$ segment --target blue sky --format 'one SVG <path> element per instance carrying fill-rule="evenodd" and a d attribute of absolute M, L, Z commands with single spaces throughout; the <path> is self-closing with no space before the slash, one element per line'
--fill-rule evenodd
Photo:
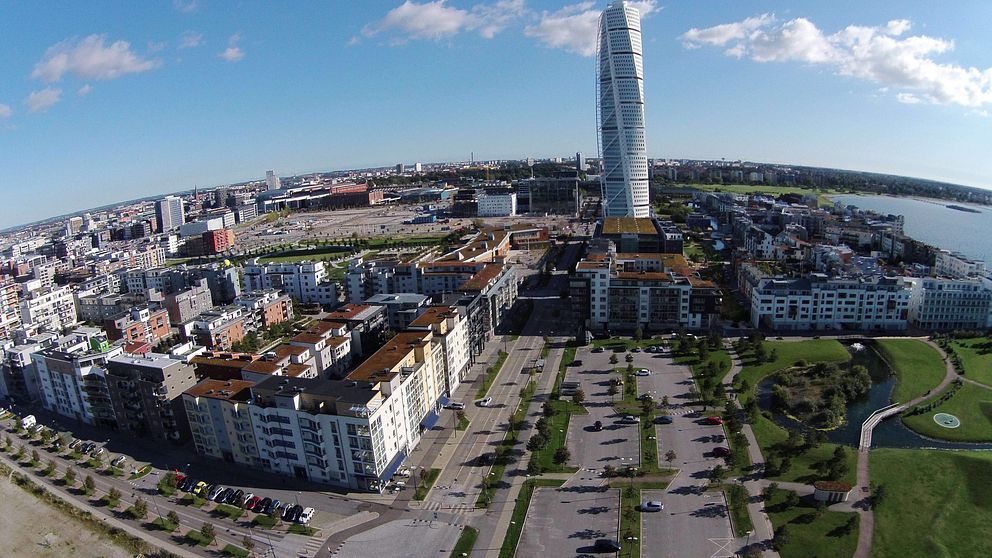
<path fill-rule="evenodd" d="M 135 197 L 259 178 L 270 168 L 281 174 L 426 161 L 509 158 L 595 153 L 594 63 L 588 55 L 594 40 L 596 14 L 607 2 L 565 2 L 558 0 L 384 0 L 309 2 L 243 2 L 204 0 L 128 2 L 0 2 L 0 173 L 5 203 L 0 204 L 0 227 Z M 992 20 L 992 2 L 763 2 L 642 0 L 643 19 L 648 154 L 653 157 L 724 158 L 818 165 L 905 174 L 992 188 L 992 57 L 986 23 Z"/>

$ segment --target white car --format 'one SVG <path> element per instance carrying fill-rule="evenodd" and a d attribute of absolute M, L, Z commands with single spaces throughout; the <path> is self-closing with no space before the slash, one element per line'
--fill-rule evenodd
<path fill-rule="evenodd" d="M 637 376 L 642 376 L 640 377 L 646 376 L 650 376 L 651 372 L 647 369 L 640 369 L 634 374 Z"/>
<path fill-rule="evenodd" d="M 476 400 L 476 404 L 481 407 L 489 407 L 492 403 L 492 397 L 486 397 L 477 401 Z"/>
<path fill-rule="evenodd" d="M 452 410 L 463 410 L 465 409 L 465 405 L 464 403 L 456 402 L 451 402 L 445 407 Z"/>
<path fill-rule="evenodd" d="M 120 455 L 111 462 L 112 466 L 120 468 L 126 462 L 127 458 L 126 456 L 122 455 Z"/>
<path fill-rule="evenodd" d="M 314 508 L 310 507 L 306 507 L 301 514 L 297 521 L 301 524 L 308 524 L 312 519 L 315 512 Z"/>
<path fill-rule="evenodd" d="M 640 508 L 641 512 L 658 512 L 664 510 L 664 505 L 659 501 L 648 501 L 641 503 Z"/>
<path fill-rule="evenodd" d="M 625 415 L 627 416 L 622 417 L 619 422 L 623 424 L 636 424 L 640 422 L 640 418 L 635 416 L 629 415 Z"/>

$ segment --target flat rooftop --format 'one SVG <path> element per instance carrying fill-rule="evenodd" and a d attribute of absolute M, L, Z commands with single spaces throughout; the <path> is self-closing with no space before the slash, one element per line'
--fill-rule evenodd
<path fill-rule="evenodd" d="M 602 234 L 606 235 L 627 234 L 658 234 L 652 218 L 619 217 L 608 217 L 603 220 Z"/>
<path fill-rule="evenodd" d="M 432 334 L 425 331 L 403 332 L 397 334 L 346 377 L 350 380 L 360 380 L 371 381 L 391 378 L 391 376 L 374 378 L 386 371 L 391 371 L 410 354 L 415 347 L 424 346 Z"/>
<path fill-rule="evenodd" d="M 185 391 L 184 393 L 193 397 L 204 397 L 213 399 L 245 402 L 250 398 L 250 390 L 255 384 L 254 382 L 242 380 L 225 380 L 206 379 Z"/>

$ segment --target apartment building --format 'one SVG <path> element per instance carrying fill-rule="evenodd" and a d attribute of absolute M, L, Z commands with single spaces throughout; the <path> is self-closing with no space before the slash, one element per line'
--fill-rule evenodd
<path fill-rule="evenodd" d="M 4 340 L 8 340 L 12 338 L 13 331 L 21 327 L 21 320 L 18 285 L 10 279 L 6 277 L 0 277 L 0 341 Z"/>
<path fill-rule="evenodd" d="M 898 331 L 906 330 L 909 311 L 910 294 L 902 279 L 877 275 L 851 278 L 833 278 L 823 274 L 816 273 L 802 278 L 762 277 L 751 291 L 751 325 L 755 327 L 778 331 Z"/>
<path fill-rule="evenodd" d="M 178 325 L 187 322 L 203 312 L 207 311 L 213 307 L 212 298 L 206 279 L 193 280 L 189 287 L 173 292 L 169 292 L 162 298 L 161 303 L 168 311 L 170 321 L 172 325 Z"/>
<path fill-rule="evenodd" d="M 178 441 L 188 436 L 188 427 L 182 401 L 182 393 L 196 384 L 195 368 L 183 359 L 173 358 L 166 354 L 149 353 L 143 356 L 121 355 L 108 359 L 106 366 L 106 382 L 117 420 L 118 428 L 146 438 L 161 440 Z"/>
<path fill-rule="evenodd" d="M 202 312 L 190 320 L 179 325 L 180 334 L 185 341 L 191 341 L 210 349 L 231 350 L 234 344 L 243 340 L 246 334 L 250 330 L 246 325 L 246 315 L 251 314 L 244 307 L 237 305 L 227 305 L 229 306 L 218 307 Z"/>
<path fill-rule="evenodd" d="M 427 308 L 430 299 L 426 295 L 408 292 L 400 293 L 384 293 L 373 295 L 366 300 L 365 304 L 384 306 L 387 312 L 387 320 L 389 328 L 393 331 L 402 331 Z"/>
<path fill-rule="evenodd" d="M 205 379 L 182 393 L 182 401 L 196 451 L 200 455 L 255 468 L 261 466 L 250 415 L 251 388 L 256 384 L 250 381 Z"/>
<path fill-rule="evenodd" d="M 281 290 L 298 302 L 331 305 L 338 302 L 337 284 L 328 280 L 324 262 L 278 263 L 261 264 L 257 258 L 249 261 L 244 268 L 243 281 L 245 291 L 272 289 Z"/>
<path fill-rule="evenodd" d="M 94 323 L 102 323 L 107 320 L 126 312 L 130 306 L 125 297 L 119 294 L 110 294 L 110 293 L 81 296 L 77 292 L 76 304 L 80 321 L 86 321 Z"/>
<path fill-rule="evenodd" d="M 387 339 L 388 329 L 388 319 L 385 307 L 365 304 L 346 304 L 325 316 L 326 320 L 347 325 L 351 338 L 351 351 L 358 357 L 364 357 L 371 354 L 384 344 Z"/>
<path fill-rule="evenodd" d="M 78 324 L 75 301 L 71 288 L 67 286 L 44 289 L 32 288 L 32 280 L 25 284 L 27 291 L 20 302 L 20 316 L 23 327 L 32 332 L 48 331 L 57 333 Z"/>
<path fill-rule="evenodd" d="M 989 328 L 990 308 L 992 304 L 992 291 L 988 290 L 979 278 L 948 278 L 944 277 L 930 278 L 904 278 L 911 290 L 908 315 L 910 321 L 914 326 L 927 331 L 972 330 Z"/>
<path fill-rule="evenodd" d="M 514 216 L 517 212 L 517 194 L 508 189 L 487 189 L 482 193 L 477 196 L 477 215 L 480 217 L 491 217 Z"/>
<path fill-rule="evenodd" d="M 277 376 L 297 378 L 315 378 L 319 376 L 315 358 L 309 348 L 305 347 L 283 344 L 264 354 L 258 359 L 251 362 L 241 369 L 241 379 L 250 381 L 259 382 L 271 376 Z"/>
<path fill-rule="evenodd" d="M 982 276 L 985 272 L 985 265 L 984 261 L 969 258 L 959 253 L 946 250 L 939 250 L 936 254 L 934 268 L 934 275 L 940 277 L 950 277 L 954 278 L 977 277 Z"/>
<path fill-rule="evenodd" d="M 171 332 L 167 309 L 157 307 L 151 307 L 147 305 L 142 305 L 107 319 L 103 323 L 104 329 L 112 342 L 123 338 L 128 343 L 134 343 L 145 342 L 153 346 L 158 344 L 162 340 L 170 336 Z"/>
<path fill-rule="evenodd" d="M 346 324 L 324 320 L 318 320 L 306 330 L 296 335 L 289 341 L 289 345 L 303 347 L 309 350 L 314 356 L 316 368 L 321 378 L 339 378 L 344 376 L 352 364 L 351 337 Z"/>
<path fill-rule="evenodd" d="M 42 405 L 48 410 L 88 424 L 112 428 L 118 426 L 106 379 L 106 367 L 109 360 L 123 353 L 123 344 L 111 345 L 103 332 L 95 328 L 78 328 L 71 333 L 55 341 L 53 346 L 31 354 L 31 358 L 38 375 Z"/>
<path fill-rule="evenodd" d="M 270 288 L 240 294 L 235 300 L 235 305 L 241 306 L 249 313 L 254 315 L 253 322 L 257 324 L 257 328 L 267 328 L 277 324 L 292 320 L 294 316 L 292 301 L 288 295 L 282 295 L 278 290 Z"/>
<path fill-rule="evenodd" d="M 684 257 L 678 254 L 594 252 L 578 263 L 570 284 L 570 296 L 575 314 L 583 320 L 588 331 L 631 331 L 638 328 L 645 332 L 682 328 L 697 330 L 708 329 L 716 323 L 722 302 L 722 294 L 713 283 L 696 278 L 692 273 Z"/>
<path fill-rule="evenodd" d="M 469 370 L 470 364 L 468 321 L 457 307 L 443 306 L 430 306 L 424 312 L 409 324 L 408 330 L 416 330 L 431 331 L 433 335 L 433 342 L 442 348 L 445 382 L 444 396 L 449 396 L 457 389 Z"/>

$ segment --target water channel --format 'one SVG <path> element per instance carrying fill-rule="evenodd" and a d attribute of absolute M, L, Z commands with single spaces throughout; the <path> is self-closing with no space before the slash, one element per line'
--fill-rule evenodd
<path fill-rule="evenodd" d="M 867 368 L 872 379 L 872 386 L 865 396 L 848 404 L 846 420 L 843 425 L 826 433 L 828 441 L 855 447 L 859 444 L 861 426 L 872 412 L 888 405 L 897 380 L 890 367 L 872 346 L 870 340 L 860 342 L 864 347 L 858 351 L 851 347 L 856 341 L 848 342 L 846 346 L 852 355 L 851 365 L 861 364 Z M 888 419 L 876 426 L 872 435 L 872 447 L 908 448 L 963 449 L 983 449 L 992 450 L 992 444 L 946 442 L 925 437 L 911 430 L 896 416 Z M 758 404 L 763 411 L 770 411 L 775 422 L 784 428 L 802 430 L 808 429 L 805 425 L 784 415 L 771 411 L 771 394 L 775 377 L 769 376 L 757 385 Z"/>

